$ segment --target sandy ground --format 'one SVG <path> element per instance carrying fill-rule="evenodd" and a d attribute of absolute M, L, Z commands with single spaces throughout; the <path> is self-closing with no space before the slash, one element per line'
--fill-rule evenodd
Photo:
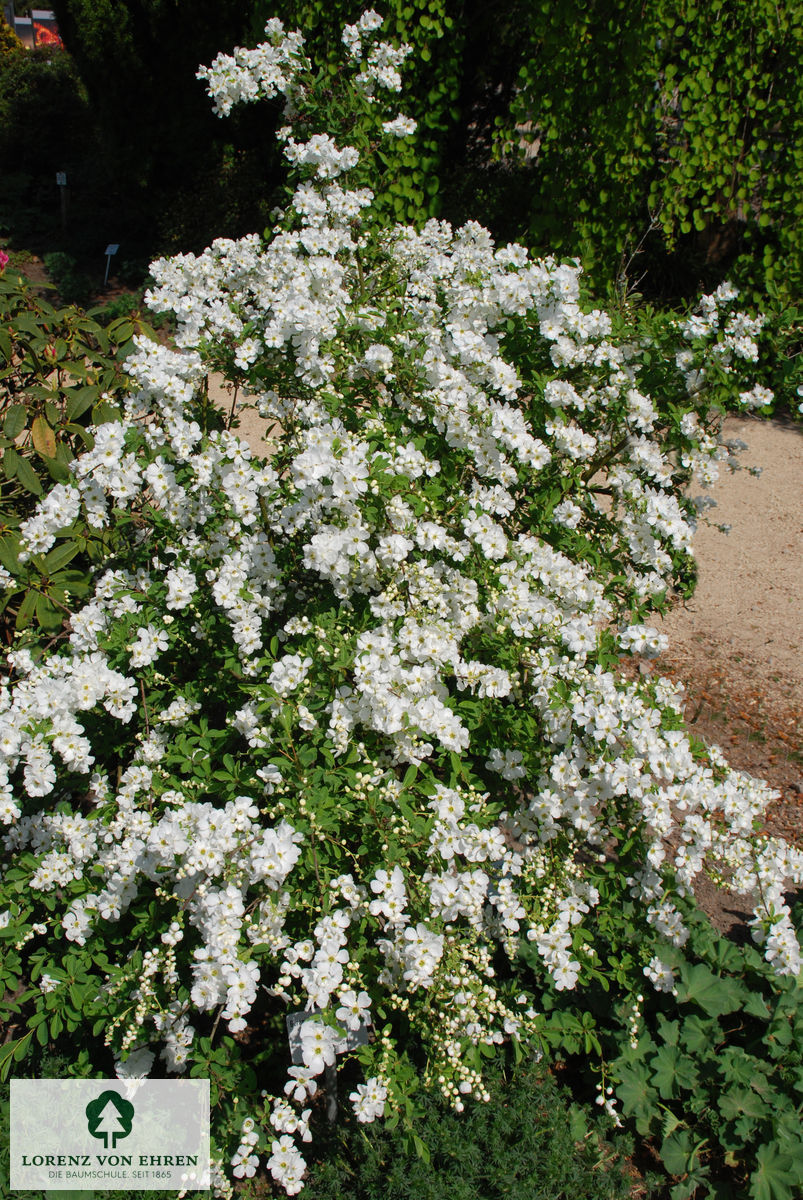
<path fill-rule="evenodd" d="M 718 505 L 708 519 L 732 526 L 727 536 L 711 525 L 700 524 L 695 541 L 700 580 L 689 603 L 677 607 L 661 624 L 674 649 L 700 656 L 707 667 L 714 662 L 746 678 L 762 690 L 779 692 L 792 704 L 803 703 L 803 629 L 801 625 L 801 596 L 803 592 L 803 428 L 757 418 L 728 418 L 724 435 L 745 441 L 749 448 L 740 457 L 745 467 L 762 467 L 758 479 L 743 469 L 734 474 L 724 470 L 711 492 Z"/>
<path fill-rule="evenodd" d="M 208 378 L 209 398 L 225 412 L 230 414 L 233 404 L 238 423 L 236 433 L 247 442 L 255 454 L 270 456 L 275 447 L 278 434 L 278 427 L 260 417 L 253 408 L 242 408 L 232 386 L 226 384 L 222 376 L 211 373 Z"/>

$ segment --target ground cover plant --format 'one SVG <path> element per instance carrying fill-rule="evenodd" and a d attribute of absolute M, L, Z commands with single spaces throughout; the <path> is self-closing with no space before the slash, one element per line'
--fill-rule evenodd
<path fill-rule="evenodd" d="M 514 1067 L 497 1062 L 488 1064 L 489 1102 L 470 1106 L 460 1115 L 438 1095 L 423 1095 L 420 1127 L 428 1149 L 427 1159 L 409 1155 L 404 1140 L 380 1122 L 364 1127 L 360 1137 L 354 1125 L 333 1127 L 326 1161 L 317 1166 L 308 1189 L 309 1200 L 359 1200 L 380 1196 L 385 1200 L 474 1200 L 479 1196 L 492 1200 L 634 1200 L 633 1174 L 627 1167 L 622 1152 L 631 1147 L 627 1138 L 617 1133 L 613 1145 L 605 1118 L 587 1114 L 555 1081 L 544 1062 L 530 1059 Z"/>
<path fill-rule="evenodd" d="M 617 909 L 601 902 L 592 923 L 594 940 L 608 972 L 579 985 L 572 994 L 544 988 L 542 1035 L 557 1059 L 565 1063 L 577 1095 L 590 1097 L 596 1087 L 598 1104 L 613 1095 L 622 1117 L 676 1180 L 669 1193 L 673 1200 L 719 1195 L 789 1200 L 803 1187 L 803 1082 L 801 978 L 775 975 L 753 945 L 735 944 L 718 933 L 690 897 L 678 903 L 690 936 L 684 946 L 661 951 L 676 977 L 671 993 L 647 988 L 634 996 L 629 986 L 634 965 L 646 949 L 632 899 L 626 898 Z M 615 866 L 609 862 L 599 877 L 600 892 L 618 891 Z M 529 946 L 521 954 L 521 970 L 542 969 Z M 792 918 L 799 934 L 803 914 L 799 902 Z M 605 1064 L 598 1078 L 592 1063 Z"/>
<path fill-rule="evenodd" d="M 291 1195 L 306 1183 L 304 1150 L 338 1091 L 358 1122 L 400 1124 L 422 1156 L 418 1091 L 436 1092 L 457 1111 L 489 1099 L 484 1065 L 507 1040 L 530 1051 L 549 1038 L 545 995 L 615 985 L 625 1000 L 686 986 L 679 951 L 690 937 L 682 901 L 703 870 L 754 901 L 753 933 L 767 967 L 783 979 L 800 974 L 800 947 L 783 887 L 803 881 L 803 854 L 758 833 L 770 791 L 685 734 L 679 690 L 658 676 L 628 682 L 613 670 L 622 655 L 661 650 L 647 617 L 693 579 L 692 532 L 703 502 L 689 498 L 733 458 L 717 434 L 724 398 L 752 408 L 765 398 L 750 381 L 761 321 L 738 313 L 736 289 L 722 285 L 687 320 L 640 321 L 590 306 L 578 266 L 495 245 L 481 225 L 389 226 L 374 215 L 372 155 L 386 138 L 405 137 L 412 123 L 393 106 L 406 50 L 382 41 L 380 17 L 369 11 L 344 31 L 344 66 L 335 86 L 305 59 L 302 36 L 270 21 L 263 46 L 222 56 L 202 72 L 218 112 L 257 95 L 285 97 L 281 141 L 296 178 L 271 238 L 218 239 L 205 253 L 156 261 L 150 304 L 177 319 L 176 347 L 137 337 L 119 419 L 95 426 L 91 441 L 25 520 L 5 581 L 11 587 L 78 522 L 111 537 L 88 600 L 72 605 L 67 629 L 16 643 L 0 698 L 0 816 L 7 827 L 0 899 L 7 1071 L 50 1042 L 81 1046 L 70 1071 L 97 1071 L 102 1055 L 122 1073 L 185 1072 L 212 1079 L 216 1192 L 262 1170 Z M 215 369 L 278 430 L 271 457 L 255 455 L 208 403 L 204 380 Z M 618 1120 L 616 1077 L 587 1019 L 578 1035 L 598 1066 L 602 1110 Z M 626 898 L 632 953 L 613 962 L 600 929 Z"/>

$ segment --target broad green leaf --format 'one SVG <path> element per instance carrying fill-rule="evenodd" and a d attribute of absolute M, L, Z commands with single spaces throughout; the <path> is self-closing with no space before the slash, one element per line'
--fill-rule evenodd
<path fill-rule="evenodd" d="M 683 1089 L 692 1090 L 696 1085 L 699 1078 L 697 1070 L 692 1059 L 680 1051 L 676 1046 L 664 1045 L 652 1059 L 653 1073 L 653 1082 L 664 1100 L 678 1096 Z"/>
<path fill-rule="evenodd" d="M 68 394 L 65 409 L 67 419 L 71 422 L 75 421 L 97 402 L 99 395 L 99 387 L 91 385 L 87 385 L 82 387 L 71 389 Z"/>
<path fill-rule="evenodd" d="M 20 1061 L 27 1051 L 31 1038 L 32 1030 L 29 1029 L 22 1037 L 7 1042 L 0 1049 L 0 1081 L 6 1081 L 13 1061 Z"/>
<path fill-rule="evenodd" d="M 13 440 L 17 438 L 25 428 L 27 423 L 27 407 L 23 404 L 12 404 L 8 409 L 5 416 L 3 426 L 3 431 L 6 436 Z"/>
<path fill-rule="evenodd" d="M 58 632 L 63 623 L 65 615 L 64 611 L 53 603 L 48 596 L 39 594 L 36 599 L 35 612 L 37 623 L 46 632 L 53 633 Z"/>
<path fill-rule="evenodd" d="M 699 1153 L 705 1142 L 695 1141 L 690 1131 L 686 1130 L 676 1130 L 664 1139 L 661 1146 L 661 1157 L 667 1170 L 672 1174 L 678 1176 L 689 1174 L 699 1165 Z"/>
<path fill-rule="evenodd" d="M 91 450 L 94 446 L 94 437 L 88 428 L 74 422 L 69 422 L 64 427 L 66 431 L 79 437 L 84 443 L 87 449 Z"/>
<path fill-rule="evenodd" d="M 678 984 L 678 998 L 679 1002 L 692 1001 L 711 1016 L 716 1017 L 733 1011 L 740 1007 L 745 997 L 745 989 L 731 979 L 718 977 L 705 964 L 699 963 L 691 966 L 684 964 L 681 969 L 681 979 Z"/>
<path fill-rule="evenodd" d="M 25 458 L 20 457 L 17 467 L 16 476 L 22 485 L 30 492 L 37 496 L 43 495 L 43 487 L 36 473 Z"/>
<path fill-rule="evenodd" d="M 679 1021 L 668 1021 L 662 1014 L 658 1014 L 658 1028 L 660 1036 L 667 1045 L 672 1046 L 678 1046 L 679 1026 Z"/>
<path fill-rule="evenodd" d="M 756 1087 L 755 1082 L 765 1082 L 765 1070 L 763 1062 L 754 1056 L 749 1054 L 739 1046 L 726 1048 L 719 1057 L 718 1064 L 724 1079 L 729 1083 Z"/>
<path fill-rule="evenodd" d="M 759 1147 L 757 1153 L 758 1169 L 751 1174 L 749 1191 L 752 1200 L 799 1200 L 799 1194 L 795 1187 L 794 1161 L 790 1155 L 782 1151 L 777 1142 L 773 1141 L 766 1145 Z"/>
<path fill-rule="evenodd" d="M 619 1070 L 623 1079 L 616 1089 L 616 1095 L 622 1103 L 625 1114 L 635 1117 L 638 1131 L 643 1134 L 648 1133 L 652 1119 L 657 1115 L 657 1106 L 658 1094 L 655 1088 L 651 1085 L 649 1073 L 644 1065 L 640 1063 L 635 1066 Z"/>
<path fill-rule="evenodd" d="M 97 425 L 112 421 L 119 420 L 121 416 L 120 409 L 114 406 L 107 401 L 102 400 L 93 407 L 92 414 L 93 423 Z"/>
<path fill-rule="evenodd" d="M 4 450 L 3 459 L 3 470 L 7 479 L 12 479 L 16 477 L 17 471 L 22 458 L 12 446 Z"/>
<path fill-rule="evenodd" d="M 60 543 L 47 554 L 44 559 L 44 564 L 48 573 L 52 574 L 65 566 L 75 557 L 79 550 L 78 546 L 73 540 L 68 540 Z"/>
<path fill-rule="evenodd" d="M 426 1143 L 417 1135 L 413 1133 L 412 1139 L 416 1154 L 424 1163 L 429 1164 L 431 1160 L 430 1150 Z"/>
<path fill-rule="evenodd" d="M 16 629 L 21 630 L 27 628 L 33 618 L 35 610 L 37 595 L 36 591 L 28 591 L 25 595 L 17 613 L 16 622 Z"/>
<path fill-rule="evenodd" d="M 767 1113 L 768 1108 L 764 1101 L 754 1092 L 749 1088 L 733 1086 L 729 1088 L 720 1095 L 718 1105 L 721 1114 L 727 1120 L 736 1120 L 742 1116 L 757 1118 L 763 1117 Z"/>
<path fill-rule="evenodd" d="M 748 999 L 743 1005 L 743 1010 L 751 1015 L 764 1019 L 769 1019 L 771 1015 L 771 1010 L 761 993 L 751 991 Z"/>
<path fill-rule="evenodd" d="M 19 561 L 18 557 L 20 540 L 19 535 L 11 533 L 6 533 L 0 540 L 0 564 L 8 570 L 13 572 L 19 569 Z"/>
<path fill-rule="evenodd" d="M 65 482 L 71 477 L 71 473 L 67 465 L 57 457 L 49 458 L 44 455 L 41 456 L 49 474 L 55 482 Z"/>

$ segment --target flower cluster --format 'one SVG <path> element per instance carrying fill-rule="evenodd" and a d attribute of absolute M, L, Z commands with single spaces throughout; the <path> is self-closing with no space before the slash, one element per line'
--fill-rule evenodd
<path fill-rule="evenodd" d="M 125 552 L 98 570 L 92 595 L 54 645 L 13 649 L 0 698 L 0 816 L 6 828 L 0 906 L 24 970 L 46 952 L 56 964 L 36 990 L 44 1004 L 62 954 L 85 954 L 95 982 L 86 1001 L 116 1056 L 158 1054 L 171 1072 L 202 1060 L 221 1021 L 233 1048 L 256 1021 L 297 1024 L 285 1082 L 218 1133 L 234 1177 L 252 1176 L 264 1145 L 271 1177 L 291 1195 L 302 1189 L 313 1098 L 343 1059 L 365 1073 L 348 1096 L 360 1123 L 399 1109 L 404 1099 L 404 1036 L 415 1036 L 427 1048 L 427 1078 L 460 1110 L 468 1096 L 485 1097 L 480 1056 L 510 1038 L 535 1039 L 540 987 L 572 988 L 599 965 L 586 932 L 601 901 L 594 866 L 614 858 L 654 945 L 683 944 L 686 934 L 675 900 L 707 869 L 755 901 L 754 935 L 779 973 L 799 972 L 799 949 L 782 894 L 785 880 L 803 881 L 803 854 L 754 835 L 770 790 L 691 746 L 673 685 L 655 676 L 628 684 L 611 666 L 624 653 L 659 654 L 664 644 L 646 618 L 688 568 L 695 514 L 684 485 L 730 455 L 719 443 L 706 392 L 706 349 L 652 346 L 584 302 L 579 268 L 497 245 L 480 225 L 382 229 L 371 217 L 369 191 L 347 186 L 359 153 L 322 134 L 298 139 L 311 86 L 299 36 L 271 21 L 265 46 L 218 59 L 204 75 L 221 114 L 242 98 L 280 93 L 289 99 L 283 140 L 299 182 L 280 229 L 265 244 L 255 235 L 154 264 L 152 304 L 177 316 L 177 350 L 142 338 L 127 365 L 131 383 L 121 421 L 97 429 L 94 443 L 22 528 L 23 554 L 42 554 L 80 511 L 97 528 L 118 525 Z M 281 433 L 263 455 L 208 415 L 202 380 L 215 368 Z M 403 55 L 377 40 L 380 21 L 370 12 L 344 34 L 359 97 L 393 86 Z M 514 959 L 523 944 L 538 958 L 531 991 L 493 967 L 499 952 Z M 658 951 L 638 963 L 633 986 L 674 986 Z M 748 326 L 728 317 L 729 353 L 747 358 Z M 260 1071 L 283 1047 L 259 1036 L 253 1058 Z M 707 305 L 709 326 L 728 295 Z"/>

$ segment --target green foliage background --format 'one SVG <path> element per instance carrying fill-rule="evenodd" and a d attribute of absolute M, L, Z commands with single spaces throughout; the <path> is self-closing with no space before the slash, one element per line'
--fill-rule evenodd
<path fill-rule="evenodd" d="M 623 269 L 643 238 L 645 269 L 654 271 L 663 257 L 667 290 L 684 290 L 727 269 L 762 294 L 770 281 L 792 296 L 798 293 L 803 275 L 800 178 L 803 174 L 803 94 L 800 69 L 803 46 L 803 9 L 792 1 L 662 0 L 646 5 L 636 0 L 565 0 L 519 6 L 527 52 L 523 54 L 510 121 L 500 123 L 508 148 L 520 141 L 512 122 L 529 123 L 528 140 L 537 139 L 530 238 L 562 252 L 579 253 L 597 274 Z"/>
<path fill-rule="evenodd" d="M 803 71 L 803 11 L 794 1 L 688 0 L 513 0 L 501 10 L 472 0 L 390 0 L 381 6 L 389 36 L 411 43 L 400 108 L 418 121 L 418 132 L 385 155 L 385 212 L 390 220 L 479 219 L 501 238 L 520 238 L 536 250 L 580 257 L 599 293 L 627 285 L 658 299 L 684 300 L 730 276 L 758 302 L 774 289 L 784 304 L 798 296 L 803 278 Z M 201 248 L 216 236 L 235 236 L 265 227 L 280 193 L 285 166 L 270 145 L 279 105 L 265 102 L 220 122 L 213 116 L 196 68 L 237 44 L 256 44 L 271 15 L 304 32 L 308 52 L 324 83 L 336 70 L 342 26 L 359 18 L 361 0 L 200 0 L 192 5 L 158 0 L 54 0 L 68 55 L 47 60 L 9 50 L 0 55 L 0 147 L 15 172 L 27 173 L 28 187 L 6 199 L 6 208 L 46 207 L 57 225 L 58 209 L 51 173 L 70 164 L 73 223 L 84 208 L 102 211 L 102 225 L 88 218 L 82 236 L 122 240 L 146 262 L 157 253 Z M 51 240 L 46 249 L 83 250 Z"/>

